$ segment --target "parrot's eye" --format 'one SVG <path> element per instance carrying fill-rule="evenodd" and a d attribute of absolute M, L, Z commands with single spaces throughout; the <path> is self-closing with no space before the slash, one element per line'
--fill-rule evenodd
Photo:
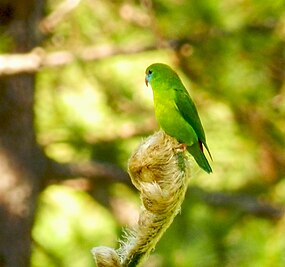
<path fill-rule="evenodd" d="M 152 71 L 150 70 L 149 69 L 147 74 L 150 75 L 152 74 Z"/>

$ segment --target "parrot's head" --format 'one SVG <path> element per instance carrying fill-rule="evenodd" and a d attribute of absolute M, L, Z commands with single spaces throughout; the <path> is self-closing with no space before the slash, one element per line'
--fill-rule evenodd
<path fill-rule="evenodd" d="M 146 69 L 146 71 L 145 82 L 147 86 L 150 84 L 152 85 L 157 82 L 167 82 L 167 81 L 172 79 L 173 78 L 179 78 L 175 71 L 171 69 L 168 65 L 161 63 L 155 63 L 151 65 Z"/>

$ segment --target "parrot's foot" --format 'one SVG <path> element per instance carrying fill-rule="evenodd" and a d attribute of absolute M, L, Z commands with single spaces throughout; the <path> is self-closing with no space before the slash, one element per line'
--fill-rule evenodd
<path fill-rule="evenodd" d="M 175 147 L 175 151 L 178 152 L 182 152 L 182 153 L 186 151 L 187 147 L 187 145 L 182 143 L 180 144 L 179 144 Z"/>

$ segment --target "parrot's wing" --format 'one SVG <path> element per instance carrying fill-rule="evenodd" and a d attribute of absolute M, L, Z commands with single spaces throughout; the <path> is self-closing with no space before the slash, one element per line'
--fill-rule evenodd
<path fill-rule="evenodd" d="M 207 150 L 211 158 L 212 158 L 210 152 L 206 143 L 206 139 L 204 131 L 195 105 L 190 96 L 188 92 L 184 87 L 182 88 L 177 87 L 173 90 L 175 90 L 175 103 L 177 108 L 183 117 L 191 126 L 194 130 L 199 139 L 203 144 Z"/>

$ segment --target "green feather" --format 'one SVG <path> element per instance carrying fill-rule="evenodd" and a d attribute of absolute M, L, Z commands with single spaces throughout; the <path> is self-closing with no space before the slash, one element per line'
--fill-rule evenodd
<path fill-rule="evenodd" d="M 176 91 L 176 95 L 175 102 L 177 106 L 178 109 L 183 117 L 193 128 L 198 138 L 202 143 L 205 147 L 208 153 L 212 160 L 212 157 L 206 142 L 206 139 L 203 127 L 198 114 L 196 107 L 189 94 L 186 90 L 182 84 L 183 87 L 179 89 L 173 89 Z"/>
<path fill-rule="evenodd" d="M 194 145 L 190 146 L 187 147 L 187 149 L 191 155 L 192 155 L 199 166 L 208 173 L 211 173 L 212 171 L 211 167 L 208 161 L 200 147 L 199 143 L 195 143 Z"/>
<path fill-rule="evenodd" d="M 187 149 L 194 158 L 198 165 L 208 173 L 213 172 L 208 161 L 203 152 L 203 146 L 204 146 L 212 159 L 208 146 L 207 146 L 205 134 L 195 105 L 179 77 L 169 66 L 160 63 L 156 63 L 149 66 L 146 71 L 146 81 L 151 85 L 153 92 L 156 117 L 160 126 L 166 133 L 175 138 L 180 142 L 187 145 Z"/>

